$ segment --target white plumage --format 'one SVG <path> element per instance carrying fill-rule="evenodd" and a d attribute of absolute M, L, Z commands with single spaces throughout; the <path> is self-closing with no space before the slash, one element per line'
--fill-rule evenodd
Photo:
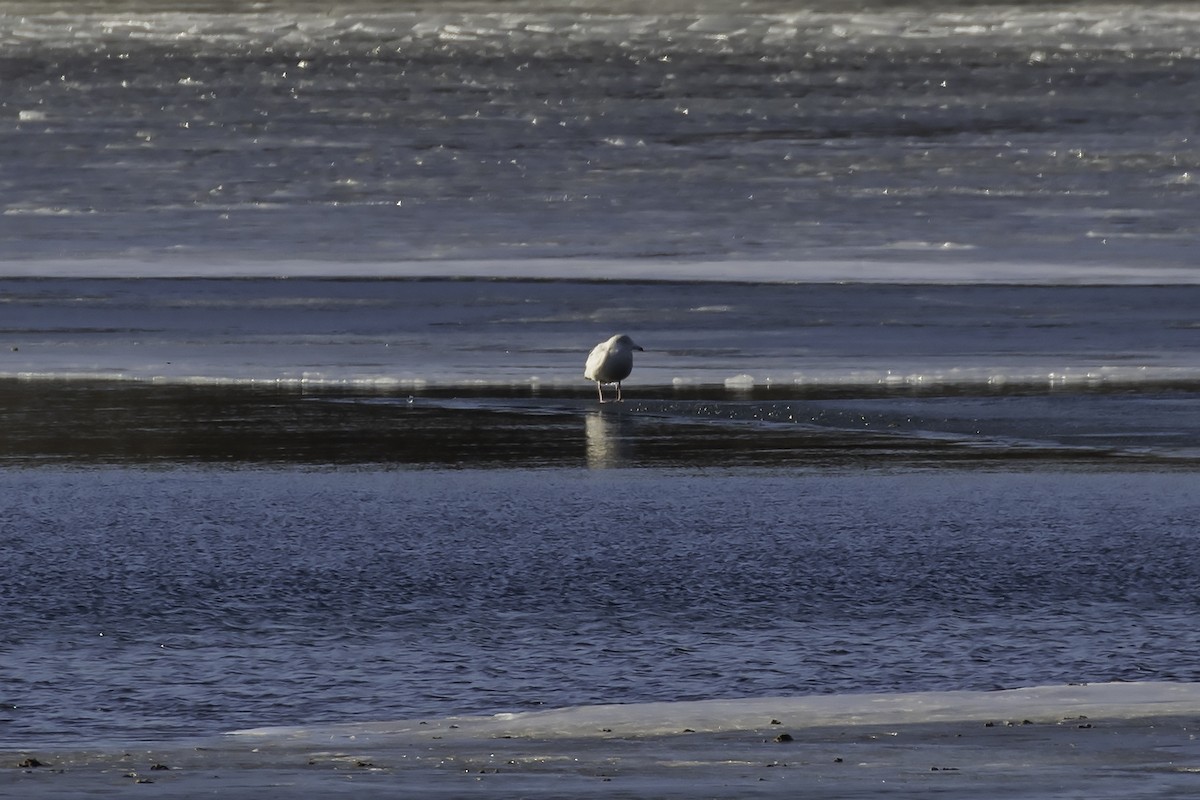
<path fill-rule="evenodd" d="M 633 367 L 633 350 L 644 351 L 629 336 L 621 334 L 613 336 L 607 340 L 596 345 L 589 354 L 585 365 L 584 378 L 597 382 L 597 388 L 601 403 L 605 402 L 602 387 L 604 383 L 615 383 L 617 387 L 616 402 L 622 401 L 621 390 L 621 382 L 630 375 Z"/>

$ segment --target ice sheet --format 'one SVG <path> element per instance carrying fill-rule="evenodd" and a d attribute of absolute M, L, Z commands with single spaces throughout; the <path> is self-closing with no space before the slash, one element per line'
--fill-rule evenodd
<path fill-rule="evenodd" d="M 402 741 L 412 736 L 425 741 L 432 736 L 454 741 L 478 739 L 529 738 L 598 739 L 671 736 L 686 732 L 709 733 L 764 730 L 778 724 L 780 731 L 834 727 L 911 725 L 938 722 L 1032 722 L 1047 724 L 1078 719 L 1121 719 L 1200 716 L 1200 684 L 1146 682 L 1045 686 L 989 692 L 961 691 L 735 699 L 688 702 L 599 705 L 478 717 L 453 717 L 438 721 L 407 721 L 298 728 L 280 727 L 240 730 L 231 733 L 267 741 L 307 741 L 317 743 L 344 741 Z"/>
<path fill-rule="evenodd" d="M 937 283 L 784 283 L 618 280 L 517 280 L 509 280 L 240 278 L 194 280 L 65 278 L 0 280 L 0 376 L 19 378 L 102 378 L 145 381 L 386 387 L 462 386 L 587 388 L 581 364 L 593 344 L 618 332 L 630 333 L 647 349 L 637 356 L 629 387 L 882 387 L 1132 385 L 1196 381 L 1200 374 L 1196 311 L 1197 284 L 1134 283 L 1135 271 L 1120 285 Z"/>
<path fill-rule="evenodd" d="M 803 8 L 780 0 L 677 2 L 646 7 L 623 0 L 408 3 L 344 0 L 334 4 L 53 0 L 0 6 L 0 39 L 12 69 L 0 92 L 0 139 L 7 155 L 0 238 L 6 260 L 159 258 L 362 261 L 570 257 L 727 260 L 786 259 L 1103 264 L 1194 266 L 1197 153 L 1190 108 L 1195 108 L 1197 12 L 1183 3 L 1073 4 L 833 1 Z"/>

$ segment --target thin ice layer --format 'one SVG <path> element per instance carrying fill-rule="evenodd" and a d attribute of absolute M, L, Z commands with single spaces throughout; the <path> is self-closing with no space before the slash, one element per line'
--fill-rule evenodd
<path fill-rule="evenodd" d="M 1149 682 L 1045 686 L 989 692 L 961 691 L 830 695 L 589 706 L 488 716 L 305 727 L 273 727 L 233 731 L 235 735 L 279 742 L 304 740 L 313 743 L 349 742 L 382 744 L 437 737 L 457 741 L 506 738 L 608 739 L 738 731 L 758 731 L 780 725 L 781 732 L 806 728 L 915 725 L 938 722 L 1023 722 L 1053 723 L 1077 719 L 1126 719 L 1200 716 L 1200 684 Z"/>
<path fill-rule="evenodd" d="M 904 263 L 972 261 L 1194 266 L 1196 176 L 1200 168 L 1193 134 L 1199 17 L 1184 5 L 1040 7 L 912 3 L 799 10 L 786 3 L 677 5 L 648 13 L 625 2 L 391 7 L 378 3 L 264 4 L 249 10 L 227 3 L 20 4 L 0 16 L 6 68 L 0 88 L 0 144 L 6 154 L 0 241 L 7 259 L 110 258 L 358 261 L 604 257 L 664 260 L 875 259 Z"/>
<path fill-rule="evenodd" d="M 777 387 L 785 391 L 857 386 L 875 389 L 1185 385 L 1200 378 L 1200 350 L 1195 345 L 1200 287 L 1192 285 L 1060 285 L 767 283 L 496 280 L 338 280 L 334 279 L 98 280 L 70 279 L 0 281 L 5 323 L 0 332 L 0 377 L 31 379 L 106 379 L 200 384 L 249 383 L 297 386 L 352 386 L 413 391 L 427 387 L 586 388 L 582 364 L 592 345 L 617 333 L 632 334 L 643 347 L 628 382 L 633 399 L 639 386 L 665 390 L 712 386 L 734 390 Z"/>

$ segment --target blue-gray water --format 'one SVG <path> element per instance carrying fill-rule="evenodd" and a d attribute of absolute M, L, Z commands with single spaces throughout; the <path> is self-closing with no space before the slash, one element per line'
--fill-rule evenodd
<path fill-rule="evenodd" d="M 621 407 L 598 408 L 586 386 L 558 393 L 459 388 L 418 392 L 262 385 L 207 385 L 60 379 L 4 382 L 3 561 L 0 584 L 8 634 L 0 650 L 5 744 L 179 737 L 244 727 L 346 722 L 613 702 L 1013 687 L 1075 681 L 1196 679 L 1196 478 L 1200 425 L 1196 391 L 1180 387 L 1077 387 L 1062 390 L 894 389 L 751 390 L 644 388 Z"/>
<path fill-rule="evenodd" d="M 654 10 L 592 4 L 337 5 L 113 2 L 0 4 L 0 249 L 0 611 L 0 741 L 9 746 L 183 737 L 238 728 L 526 709 L 579 703 L 994 687 L 1119 679 L 1195 681 L 1200 344 L 1194 249 L 1199 17 L 1189 6 L 905 4 L 703 6 Z M 622 407 L 598 408 L 581 373 L 586 348 L 618 331 L 643 344 Z"/>
<path fill-rule="evenodd" d="M 1155 679 L 1195 681 L 1197 592 L 1195 472 L 1032 469 L 838 471 L 586 470 L 170 469 L 11 470 L 4 474 L 4 692 L 4 744 L 24 748 L 48 741 L 173 738 L 244 727 L 361 721 L 599 703 L 846 692 L 1009 687 L 1076 681 Z"/>

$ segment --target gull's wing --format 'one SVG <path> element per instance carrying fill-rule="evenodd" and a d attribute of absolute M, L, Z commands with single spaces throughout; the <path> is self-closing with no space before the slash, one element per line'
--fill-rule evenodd
<path fill-rule="evenodd" d="M 590 353 L 585 364 L 584 377 L 591 380 L 597 380 L 597 371 L 601 367 L 608 352 L 607 346 L 607 342 L 602 342 L 594 347 Z"/>

